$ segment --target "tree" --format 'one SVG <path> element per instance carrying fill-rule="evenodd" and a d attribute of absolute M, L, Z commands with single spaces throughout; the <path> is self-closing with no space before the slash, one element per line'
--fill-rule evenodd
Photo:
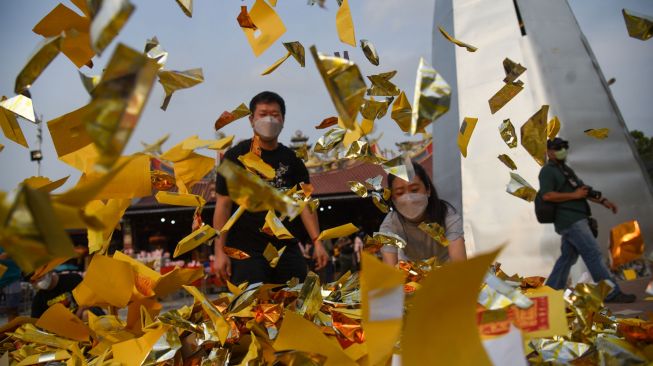
<path fill-rule="evenodd" d="M 648 137 L 644 135 L 644 133 L 638 130 L 634 130 L 630 132 L 638 152 L 645 165 L 650 177 L 653 181 L 653 137 Z"/>

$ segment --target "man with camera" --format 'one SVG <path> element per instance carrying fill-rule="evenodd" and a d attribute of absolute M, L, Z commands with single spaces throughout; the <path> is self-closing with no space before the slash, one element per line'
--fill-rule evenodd
<path fill-rule="evenodd" d="M 585 184 L 566 163 L 566 159 L 569 146 L 569 142 L 557 137 L 552 140 L 547 141 L 547 153 L 548 161 L 541 170 L 539 174 L 540 191 L 538 193 L 544 205 L 551 207 L 552 220 L 556 232 L 561 235 L 561 254 L 555 264 L 546 284 L 555 289 L 562 289 L 566 287 L 571 267 L 577 260 L 579 256 L 583 259 L 594 281 L 606 280 L 613 285 L 613 289 L 605 299 L 606 302 L 629 303 L 636 301 L 636 295 L 623 293 L 613 280 L 604 261 L 596 238 L 598 230 L 595 219 L 592 218 L 588 200 L 599 204 L 616 214 L 617 206 L 606 198 L 600 192 Z M 538 219 L 542 222 L 541 218 L 538 212 Z"/>

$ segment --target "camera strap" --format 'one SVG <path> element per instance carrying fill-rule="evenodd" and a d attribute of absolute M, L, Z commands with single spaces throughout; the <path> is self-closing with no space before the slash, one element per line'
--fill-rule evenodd
<path fill-rule="evenodd" d="M 573 170 L 565 165 L 556 163 L 556 166 L 560 169 L 561 173 L 565 176 L 566 182 L 568 184 L 573 188 L 571 189 L 576 189 L 580 187 L 579 179 L 578 178 Z M 577 210 L 572 208 L 561 206 L 556 207 L 568 210 L 585 213 L 592 217 L 591 207 L 588 205 L 587 199 L 583 199 L 586 207 L 586 211 Z"/>

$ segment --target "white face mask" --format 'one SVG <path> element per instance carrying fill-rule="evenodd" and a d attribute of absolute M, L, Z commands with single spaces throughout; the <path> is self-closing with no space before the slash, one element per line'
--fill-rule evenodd
<path fill-rule="evenodd" d="M 283 123 L 277 119 L 271 116 L 266 116 L 258 119 L 254 121 L 254 131 L 260 136 L 262 140 L 267 141 L 271 141 L 277 138 L 281 131 L 283 127 Z"/>
<path fill-rule="evenodd" d="M 42 290 L 46 290 L 49 289 L 52 283 L 53 277 L 51 273 L 47 273 L 36 282 L 34 286 L 38 289 Z"/>
<path fill-rule="evenodd" d="M 561 161 L 565 161 L 568 153 L 567 149 L 564 149 L 564 148 L 560 150 L 554 152 L 554 154 L 557 160 Z"/>
<path fill-rule="evenodd" d="M 395 206 L 399 212 L 404 217 L 409 220 L 414 220 L 420 217 L 425 211 L 428 204 L 428 195 L 421 193 L 405 193 L 398 198 L 393 201 Z"/>

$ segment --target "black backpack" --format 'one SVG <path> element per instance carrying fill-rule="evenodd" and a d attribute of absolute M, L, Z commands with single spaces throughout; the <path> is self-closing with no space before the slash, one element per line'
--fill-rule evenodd
<path fill-rule="evenodd" d="M 552 202 L 544 201 L 541 194 L 538 192 L 536 195 L 534 202 L 536 218 L 541 223 L 553 223 L 555 220 L 556 204 Z"/>

